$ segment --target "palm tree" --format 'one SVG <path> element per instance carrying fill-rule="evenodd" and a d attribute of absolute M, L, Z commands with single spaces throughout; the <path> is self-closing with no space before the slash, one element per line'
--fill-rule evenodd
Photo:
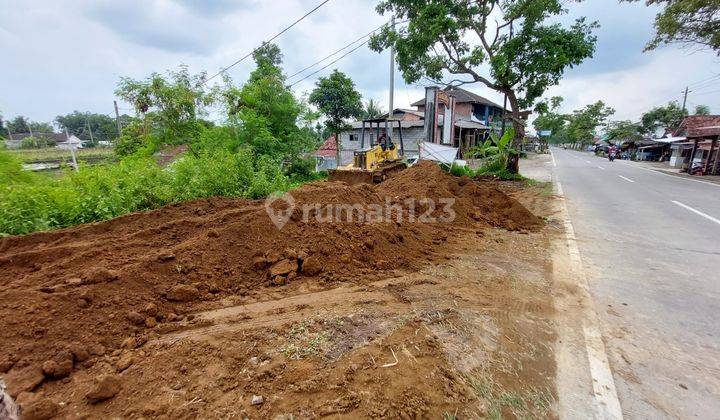
<path fill-rule="evenodd" d="M 362 114 L 363 119 L 369 119 L 376 118 L 384 114 L 385 112 L 379 104 L 372 99 L 370 99 L 365 103 L 364 108 Z"/>

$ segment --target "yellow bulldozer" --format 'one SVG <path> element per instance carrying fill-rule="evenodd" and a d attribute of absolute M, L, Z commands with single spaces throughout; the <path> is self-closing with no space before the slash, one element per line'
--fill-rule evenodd
<path fill-rule="evenodd" d="M 351 184 L 366 183 L 375 184 L 383 181 L 393 174 L 406 168 L 407 164 L 403 162 L 404 150 L 401 121 L 385 118 L 363 119 L 360 138 L 360 149 L 354 152 L 354 158 L 351 164 L 329 171 L 329 181 L 341 181 Z M 391 137 L 389 128 L 396 124 L 399 141 L 399 145 L 396 145 Z M 369 138 L 369 146 L 365 148 L 365 139 L 366 133 L 370 133 Z"/>

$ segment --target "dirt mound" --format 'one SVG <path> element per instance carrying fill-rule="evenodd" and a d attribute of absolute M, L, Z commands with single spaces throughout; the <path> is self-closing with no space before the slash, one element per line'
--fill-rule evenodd
<path fill-rule="evenodd" d="M 474 221 L 481 221 L 493 226 L 501 227 L 511 230 L 533 230 L 542 226 L 542 220 L 530 212 L 518 202 L 493 186 L 477 182 L 466 177 L 455 177 L 446 173 L 438 165 L 424 161 L 396 175 L 376 188 L 383 194 L 395 197 L 397 202 L 406 202 L 406 200 L 417 200 L 428 199 L 436 203 L 433 213 L 442 212 L 441 202 L 452 202 L 452 208 L 456 216 L 455 224 L 469 225 Z"/>
<path fill-rule="evenodd" d="M 1 239 L 0 250 L 0 373 L 20 384 L 10 384 L 21 392 L 37 389 L 45 382 L 65 378 L 123 351 L 136 349 L 152 338 L 196 322 L 192 312 L 225 306 L 230 302 L 254 302 L 281 296 L 329 288 L 339 282 L 365 283 L 387 275 L 387 271 L 412 268 L 450 255 L 445 243 L 456 229 L 480 229 L 488 225 L 511 229 L 536 229 L 542 222 L 503 192 L 468 179 L 450 176 L 432 164 L 423 163 L 400 173 L 379 186 L 323 182 L 311 183 L 273 201 L 254 201 L 218 198 L 189 202 L 64 230 Z M 451 199 L 454 218 L 447 218 L 448 208 L 438 205 L 434 208 L 422 199 Z M 33 381 L 27 381 L 26 371 L 36 373 Z M 435 217 L 429 221 L 419 217 L 426 214 Z"/>

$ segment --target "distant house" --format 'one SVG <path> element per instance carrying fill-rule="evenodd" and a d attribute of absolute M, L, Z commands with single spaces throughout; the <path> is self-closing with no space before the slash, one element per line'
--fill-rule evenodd
<path fill-rule="evenodd" d="M 720 132 L 720 115 L 692 115 L 685 118 L 672 136 L 681 140 L 672 143 L 670 147 L 672 151 L 671 160 L 671 166 L 688 169 L 693 161 L 703 167 L 703 173 L 717 175 L 720 170 L 719 166 Z"/>
<path fill-rule="evenodd" d="M 458 147 L 462 153 L 480 142 L 484 141 L 493 129 L 499 130 L 502 121 L 503 107 L 486 98 L 464 89 L 455 87 L 439 90 L 445 97 L 452 97 L 454 101 L 453 123 L 451 127 L 445 128 L 445 109 L 440 109 L 437 118 L 437 122 L 439 137 L 438 143 Z M 417 156 L 419 152 L 418 144 L 426 140 L 425 98 L 410 104 L 416 109 L 396 108 L 392 110 L 392 119 L 401 121 L 403 142 L 406 157 Z M 363 139 L 362 120 L 351 123 L 351 129 L 340 133 L 341 153 L 342 166 L 352 162 L 354 151 L 375 144 L 378 138 L 385 135 L 385 130 L 383 126 L 368 131 L 366 124 L 364 143 Z M 394 142 L 399 143 L 398 133 L 393 133 L 392 137 Z M 387 113 L 379 118 L 387 118 Z"/>
<path fill-rule="evenodd" d="M 55 147 L 61 149 L 69 149 L 71 143 L 75 142 L 78 149 L 83 147 L 82 141 L 73 135 L 67 137 L 65 133 L 39 133 L 35 132 L 33 133 L 15 133 L 11 134 L 12 139 L 5 139 L 5 146 L 9 149 L 20 149 L 23 140 L 29 137 L 40 138 L 51 140 L 55 143 Z"/>
<path fill-rule="evenodd" d="M 455 98 L 455 115 L 461 119 L 472 121 L 476 121 L 486 126 L 491 126 L 495 124 L 501 123 L 502 119 L 503 110 L 502 106 L 488 99 L 467 90 L 461 88 L 453 87 L 442 91 Z M 416 107 L 418 111 L 424 113 L 425 109 L 425 98 L 410 105 Z"/>
<path fill-rule="evenodd" d="M 331 169 L 335 169 L 337 166 L 337 148 L 334 134 L 327 138 L 321 147 L 313 154 L 316 160 L 316 166 L 315 170 L 319 172 Z"/>

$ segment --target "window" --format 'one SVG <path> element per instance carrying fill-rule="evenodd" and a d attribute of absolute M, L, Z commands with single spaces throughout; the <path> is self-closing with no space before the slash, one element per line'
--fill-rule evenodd
<path fill-rule="evenodd" d="M 359 140 L 359 136 L 356 134 L 350 134 L 349 136 L 349 140 L 352 142 L 357 141 Z"/>

